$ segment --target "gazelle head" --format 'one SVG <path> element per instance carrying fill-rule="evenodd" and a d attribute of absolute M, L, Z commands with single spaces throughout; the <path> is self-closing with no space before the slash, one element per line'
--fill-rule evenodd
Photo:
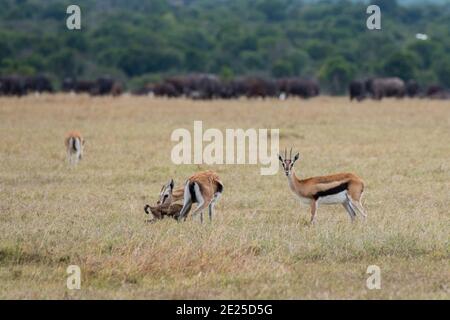
<path fill-rule="evenodd" d="M 289 160 L 287 157 L 287 149 L 285 149 L 284 159 L 279 153 L 279 159 L 282 165 L 286 176 L 288 177 L 292 174 L 292 170 L 295 163 L 299 158 L 299 153 L 297 153 L 292 159 L 292 147 L 290 151 Z"/>
<path fill-rule="evenodd" d="M 160 192 L 160 196 L 158 202 L 157 200 L 157 205 L 161 206 L 170 205 L 172 202 L 172 194 L 174 186 L 174 181 L 172 178 L 169 182 L 164 185 L 163 186 Z"/>

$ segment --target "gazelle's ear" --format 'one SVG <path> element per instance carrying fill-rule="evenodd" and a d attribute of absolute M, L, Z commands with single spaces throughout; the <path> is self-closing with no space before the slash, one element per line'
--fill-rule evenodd
<path fill-rule="evenodd" d="M 174 187 L 174 181 L 175 180 L 171 179 L 169 184 L 171 189 L 175 188 Z"/>
<path fill-rule="evenodd" d="M 281 155 L 279 153 L 278 155 L 279 161 L 282 162 L 283 162 L 283 159 Z"/>
<path fill-rule="evenodd" d="M 294 157 L 293 162 L 296 162 L 299 158 L 300 156 L 298 152 Z"/>

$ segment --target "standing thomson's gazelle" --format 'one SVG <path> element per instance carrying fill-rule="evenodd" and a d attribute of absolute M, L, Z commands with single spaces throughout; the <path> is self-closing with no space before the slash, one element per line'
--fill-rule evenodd
<path fill-rule="evenodd" d="M 83 156 L 83 150 L 85 141 L 79 131 L 70 131 L 66 136 L 65 140 L 65 144 L 67 152 L 67 159 L 70 164 L 77 164 L 79 160 L 81 160 Z"/>
<path fill-rule="evenodd" d="M 178 220 L 183 219 L 185 220 L 190 210 L 193 203 L 197 203 L 197 207 L 192 214 L 193 217 L 200 213 L 200 221 L 203 222 L 203 210 L 208 206 L 209 219 L 212 220 L 212 216 L 214 212 L 214 207 L 223 192 L 223 185 L 218 175 L 212 171 L 205 171 L 194 174 L 185 182 L 184 186 L 174 189 L 174 182 L 172 178 L 167 184 L 163 186 L 160 194 L 160 198 L 157 204 L 161 206 L 169 205 L 173 202 L 183 199 L 183 206 L 177 218 Z"/>
<path fill-rule="evenodd" d="M 289 159 L 287 159 L 287 151 L 286 149 L 284 159 L 280 154 L 279 157 L 288 180 L 289 186 L 292 192 L 299 197 L 301 201 L 311 206 L 311 223 L 314 223 L 319 204 L 342 204 L 348 213 L 353 222 L 357 211 L 365 218 L 367 215 L 361 203 L 361 200 L 364 189 L 364 184 L 363 180 L 353 173 L 341 173 L 332 175 L 316 177 L 301 180 L 297 177 L 293 168 L 294 164 L 299 158 L 299 152 L 292 158 L 292 148 Z"/>

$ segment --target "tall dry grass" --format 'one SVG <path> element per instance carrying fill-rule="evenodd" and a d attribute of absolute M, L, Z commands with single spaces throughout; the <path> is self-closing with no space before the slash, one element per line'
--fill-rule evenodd
<path fill-rule="evenodd" d="M 449 247 L 450 153 L 450 107 L 447 102 L 418 100 L 349 103 L 347 99 L 323 97 L 311 100 L 223 101 L 198 102 L 134 97 L 102 98 L 62 96 L 0 98 L 0 298 L 324 298 L 429 298 L 448 299 L 450 295 Z M 178 185 L 194 171 L 212 168 L 204 165 L 173 165 L 170 159 L 171 147 L 170 134 L 176 127 L 192 130 L 193 120 L 203 120 L 204 128 L 280 128 L 280 147 L 293 147 L 303 155 L 296 167 L 297 175 L 304 177 L 346 171 L 357 172 L 366 182 L 365 205 L 370 216 L 366 222 L 352 224 L 341 206 L 319 208 L 317 225 L 308 226 L 309 209 L 299 204 L 290 192 L 284 175 L 259 176 L 259 165 L 229 165 L 213 166 L 224 182 L 225 189 L 212 224 L 189 220 L 183 224 L 169 219 L 152 224 L 145 223 L 144 204 L 155 201 L 162 183 L 173 177 Z M 86 138 L 85 158 L 77 168 L 71 168 L 65 163 L 64 134 L 69 129 L 81 130 Z M 82 273 L 81 290 L 71 291 L 66 288 L 66 267 L 72 264 L 80 265 Z M 382 274 L 382 290 L 366 289 L 367 267 L 374 264 L 380 266 Z"/>

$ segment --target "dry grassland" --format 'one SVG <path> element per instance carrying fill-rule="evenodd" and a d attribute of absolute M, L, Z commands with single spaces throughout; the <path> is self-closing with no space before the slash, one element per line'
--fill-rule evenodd
<path fill-rule="evenodd" d="M 140 97 L 100 98 L 58 95 L 20 98 L 0 98 L 0 298 L 135 298 L 166 299 L 179 298 L 336 299 L 415 298 L 450 299 L 449 237 L 450 215 L 450 104 L 443 101 L 412 100 L 352 103 L 345 98 L 323 97 L 311 100 L 221 101 L 198 102 Z M 319 207 L 317 225 L 308 227 L 309 209 L 298 202 L 290 192 L 285 175 L 261 176 L 256 165 L 223 165 L 211 167 L 221 176 L 225 186 L 224 193 L 216 208 L 215 221 L 201 225 L 190 219 L 184 224 L 167 219 L 153 224 L 145 223 L 144 203 L 155 202 L 162 183 L 173 177 L 178 185 L 194 171 L 212 168 L 204 165 L 173 165 L 170 159 L 172 131 L 177 128 L 192 129 L 194 120 L 203 120 L 204 128 L 280 128 L 280 147 L 292 146 L 303 155 L 296 165 L 296 173 L 302 177 L 353 170 L 366 181 L 365 206 L 369 215 L 368 221 L 351 224 L 342 206 Z M 70 168 L 65 161 L 64 134 L 71 129 L 79 129 L 86 137 L 85 157 L 77 168 Z M 66 287 L 66 267 L 73 264 L 80 266 L 82 273 L 81 290 L 70 291 Z M 368 291 L 366 284 L 368 265 L 379 265 L 382 273 L 382 289 Z"/>

